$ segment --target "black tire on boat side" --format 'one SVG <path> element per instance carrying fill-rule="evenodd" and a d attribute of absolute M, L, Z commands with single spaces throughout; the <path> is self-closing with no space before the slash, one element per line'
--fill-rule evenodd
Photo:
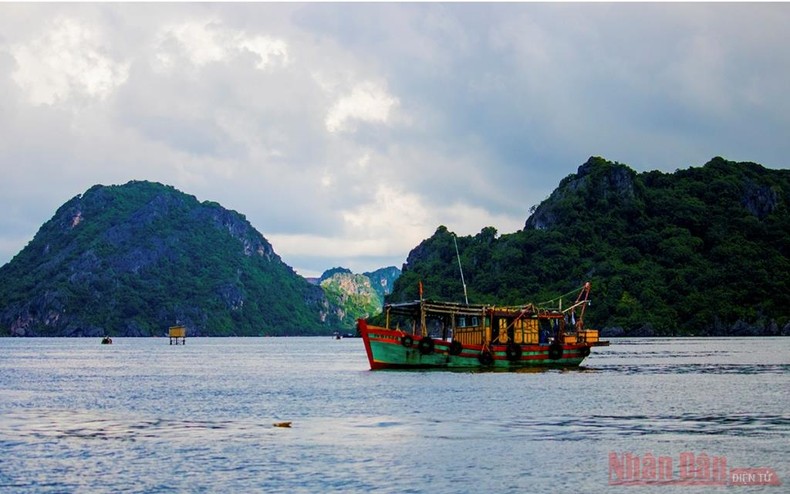
<path fill-rule="evenodd" d="M 401 338 L 401 343 L 404 347 L 408 348 L 412 347 L 413 343 L 413 339 L 410 335 L 406 335 Z"/>
<path fill-rule="evenodd" d="M 522 355 L 522 351 L 521 346 L 513 342 L 508 342 L 506 350 L 506 356 L 509 361 L 516 361 L 520 360 Z"/>
<path fill-rule="evenodd" d="M 589 356 L 591 352 L 590 347 L 586 346 L 584 347 L 582 347 L 579 351 L 582 356 L 585 357 Z"/>
<path fill-rule="evenodd" d="M 448 348 L 448 353 L 451 355 L 456 356 L 461 354 L 463 350 L 463 345 L 457 340 L 452 340 Z"/>
<path fill-rule="evenodd" d="M 486 351 L 483 351 L 478 355 L 478 359 L 481 364 L 485 366 L 489 366 L 493 365 L 494 361 L 494 359 L 493 355 L 490 351 L 484 350 Z"/>
<path fill-rule="evenodd" d="M 426 336 L 420 340 L 419 344 L 419 350 L 422 355 L 430 354 L 434 352 L 434 342 L 430 337 Z"/>
<path fill-rule="evenodd" d="M 549 359 L 554 360 L 558 360 L 562 358 L 563 354 L 563 349 L 561 345 L 557 343 L 553 343 L 549 348 L 548 355 Z"/>

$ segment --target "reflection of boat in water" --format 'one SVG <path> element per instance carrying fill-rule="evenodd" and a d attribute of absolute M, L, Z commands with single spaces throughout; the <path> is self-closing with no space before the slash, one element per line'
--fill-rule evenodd
<path fill-rule="evenodd" d="M 574 303 L 563 310 L 561 297 L 557 308 L 544 308 L 529 304 L 517 307 L 505 307 L 483 304 L 466 304 L 425 300 L 384 305 L 386 321 L 384 326 L 369 325 L 365 319 L 358 320 L 358 330 L 363 339 L 371 369 L 400 368 L 484 368 L 511 369 L 534 366 L 578 366 L 590 354 L 592 346 L 607 346 L 609 341 L 599 341 L 597 330 L 585 328 L 583 318 L 585 309 L 589 303 L 590 283 L 586 283 L 579 292 Z M 407 330 L 399 329 L 402 324 L 407 325 Z"/>
<path fill-rule="evenodd" d="M 101 342 L 101 344 L 112 344 L 112 339 L 108 336 L 104 336 Z"/>

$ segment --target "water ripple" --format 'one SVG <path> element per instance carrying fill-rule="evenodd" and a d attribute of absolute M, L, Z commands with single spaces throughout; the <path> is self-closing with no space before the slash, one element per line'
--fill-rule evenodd
<path fill-rule="evenodd" d="M 790 415 L 755 414 L 717 415 L 688 413 L 675 415 L 634 415 L 546 416 L 508 420 L 446 424 L 442 423 L 435 427 L 430 437 L 452 440 L 465 440 L 484 437 L 492 435 L 534 441 L 588 441 L 596 439 L 608 440 L 640 436 L 671 436 L 675 435 L 748 437 L 753 440 L 762 437 L 768 439 L 786 437 L 790 426 Z"/>
<path fill-rule="evenodd" d="M 790 373 L 790 364 L 728 364 L 706 363 L 682 363 L 658 364 L 633 363 L 615 364 L 597 364 L 592 368 L 598 371 L 628 375 L 645 374 L 702 374 L 725 375 L 731 374 L 748 375 L 768 374 L 783 375 Z"/>
<path fill-rule="evenodd" d="M 42 409 L 6 413 L 0 421 L 0 438 L 21 437 L 30 437 L 42 440 L 51 439 L 65 439 L 135 441 L 146 439 L 167 440 L 176 440 L 181 437 L 195 437 L 195 435 L 209 435 L 218 439 L 228 438 L 234 436 L 267 433 L 271 433 L 272 422 L 260 423 L 250 421 L 230 420 L 182 420 L 157 418 L 147 419 L 137 419 L 114 414 L 108 418 L 104 412 Z"/>

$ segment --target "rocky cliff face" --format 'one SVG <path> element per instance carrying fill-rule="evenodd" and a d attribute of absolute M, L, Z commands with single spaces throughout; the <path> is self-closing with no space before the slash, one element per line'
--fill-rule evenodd
<path fill-rule="evenodd" d="M 525 224 L 525 229 L 550 229 L 562 222 L 568 205 L 575 198 L 584 198 L 590 207 L 594 207 L 590 199 L 600 202 L 622 204 L 636 201 L 638 197 L 637 187 L 635 183 L 636 173 L 631 169 L 624 165 L 609 162 L 599 157 L 592 157 L 579 167 L 576 174 L 566 177 L 552 193 L 549 198 L 536 208 Z"/>
<path fill-rule="evenodd" d="M 373 288 L 383 301 L 384 297 L 392 292 L 395 282 L 399 277 L 401 273 L 401 270 L 393 266 L 377 269 L 377 271 L 362 273 L 370 279 L 372 288 Z"/>
<path fill-rule="evenodd" d="M 391 293 L 394 282 L 400 274 L 400 269 L 393 267 L 388 267 L 371 272 L 356 275 L 346 268 L 336 268 L 326 271 L 321 277 L 320 284 L 329 301 L 336 309 L 336 316 L 345 328 L 352 328 L 358 318 L 368 318 L 381 312 L 385 295 Z"/>
<path fill-rule="evenodd" d="M 281 261 L 269 242 L 241 215 L 210 202 L 201 202 L 168 186 L 147 182 L 133 182 L 120 186 L 95 186 L 64 204 L 15 258 L 0 269 L 0 332 L 17 336 L 96 336 L 104 334 L 131 336 L 163 334 L 173 323 L 186 325 L 190 335 L 223 335 L 296 334 L 325 332 L 338 324 L 334 309 L 319 287 L 312 286 Z"/>

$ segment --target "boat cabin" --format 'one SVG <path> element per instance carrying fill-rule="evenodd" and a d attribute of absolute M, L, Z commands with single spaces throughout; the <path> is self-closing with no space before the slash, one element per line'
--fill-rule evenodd
<path fill-rule="evenodd" d="M 411 302 L 385 305 L 386 329 L 398 329 L 422 337 L 432 335 L 447 341 L 455 339 L 464 346 L 514 343 L 519 344 L 547 344 L 565 332 L 565 315 L 561 310 L 539 309 L 531 304 L 521 307 L 501 307 L 424 300 Z"/>

